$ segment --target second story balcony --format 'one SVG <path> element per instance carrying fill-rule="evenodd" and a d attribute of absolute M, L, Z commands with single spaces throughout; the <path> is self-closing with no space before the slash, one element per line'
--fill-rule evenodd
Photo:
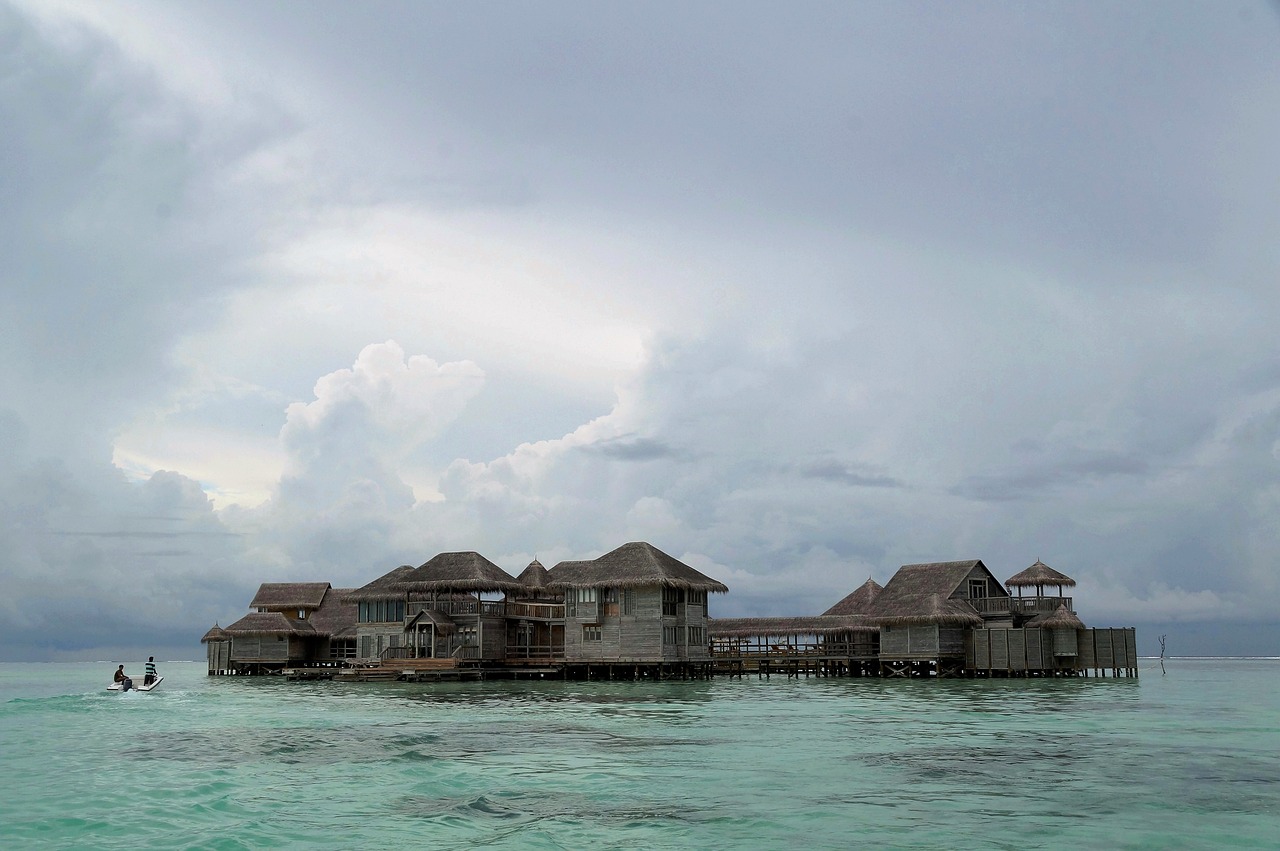
<path fill-rule="evenodd" d="M 1073 610 L 1073 601 L 1072 597 L 1052 596 L 1023 597 L 1003 597 L 971 598 L 966 601 L 979 613 L 984 615 L 1009 613 L 1031 616 L 1043 613 L 1051 613 L 1064 604 L 1069 610 Z"/>

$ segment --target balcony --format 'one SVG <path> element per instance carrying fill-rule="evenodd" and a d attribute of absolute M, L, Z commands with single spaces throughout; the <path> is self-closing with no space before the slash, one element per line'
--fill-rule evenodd
<path fill-rule="evenodd" d="M 1052 613 L 1061 605 L 1066 605 L 1069 610 L 1073 610 L 1073 601 L 1071 597 L 1044 596 L 1040 597 L 1004 597 L 970 598 L 966 600 L 979 614 L 1001 614 L 1006 612 L 1030 616 L 1045 613 Z"/>
<path fill-rule="evenodd" d="M 507 618 L 519 618 L 539 620 L 563 620 L 565 616 L 565 606 L 561 603 L 523 603 L 507 602 L 505 612 Z"/>

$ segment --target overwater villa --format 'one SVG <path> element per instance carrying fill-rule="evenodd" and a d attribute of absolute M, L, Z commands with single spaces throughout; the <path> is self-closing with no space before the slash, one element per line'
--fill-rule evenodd
<path fill-rule="evenodd" d="M 571 678 L 708 677 L 715 673 L 802 676 L 1020 676 L 1137 675 L 1134 629 L 1087 629 L 1062 591 L 1076 581 L 1038 561 L 1002 584 L 980 560 L 905 565 L 882 587 L 870 579 L 819 616 L 711 619 L 708 615 L 708 596 L 729 588 L 647 543 L 634 541 L 592 560 L 561 562 L 549 570 L 535 559 L 516 578 L 476 552 L 441 553 L 419 567 L 401 566 L 357 589 L 334 589 L 327 583 L 263 583 L 250 605 L 253 612 L 224 628 L 216 625 L 205 634 L 210 674 L 287 673 L 291 676 L 365 680 L 551 676 Z"/>

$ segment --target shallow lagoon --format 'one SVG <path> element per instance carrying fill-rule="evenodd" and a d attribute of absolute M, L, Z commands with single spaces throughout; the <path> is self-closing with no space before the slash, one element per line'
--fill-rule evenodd
<path fill-rule="evenodd" d="M 673 848 L 723 847 L 1068 848 L 1273 847 L 1280 832 L 1280 660 L 1174 660 L 1163 677 L 1156 661 L 1143 659 L 1142 679 L 946 681 L 757 679 L 662 683 L 307 684 L 268 678 L 208 678 L 203 663 L 162 663 L 165 682 L 155 693 L 118 695 L 104 690 L 115 664 L 0 664 L 0 759 L 7 793 L 0 797 L 0 846 L 202 848 L 326 847 Z"/>

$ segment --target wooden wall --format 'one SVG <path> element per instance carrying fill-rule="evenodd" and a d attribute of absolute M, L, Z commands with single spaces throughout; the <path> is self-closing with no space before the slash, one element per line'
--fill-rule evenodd
<path fill-rule="evenodd" d="M 705 661 L 710 659 L 709 642 L 706 637 L 706 606 L 682 603 L 676 616 L 663 616 L 662 587 L 630 588 L 632 600 L 631 614 L 606 615 L 603 602 L 585 611 L 582 605 L 573 608 L 574 615 L 565 618 L 564 643 L 566 660 L 574 662 L 602 661 L 647 662 Z M 600 641 L 583 640 L 583 626 L 600 626 Z M 690 644 L 687 631 L 690 626 L 703 628 L 703 641 Z M 677 639 L 675 644 L 665 643 L 664 636 L 668 627 L 675 628 Z M 619 612 L 623 611 L 620 594 Z"/>
<path fill-rule="evenodd" d="M 1103 628 L 1078 631 L 1078 656 L 1054 656 L 1054 637 L 1051 630 L 1021 628 L 1017 629 L 970 629 L 965 637 L 966 667 L 971 669 L 1009 671 L 1066 669 L 1137 668 L 1136 635 L 1134 628 Z"/>
<path fill-rule="evenodd" d="M 1095 628 L 1080 631 L 1078 646 L 1078 667 L 1083 668 L 1136 668 L 1138 664 L 1136 649 L 1136 631 L 1132 628 Z"/>
<path fill-rule="evenodd" d="M 208 641 L 207 648 L 208 671 L 213 672 L 224 671 L 230 669 L 231 653 L 231 641 L 225 640 L 223 641 Z"/>
<path fill-rule="evenodd" d="M 249 636 L 233 638 L 232 643 L 231 658 L 236 662 L 254 661 L 283 662 L 288 661 L 290 642 L 283 636 L 264 635 L 266 636 Z"/>
<path fill-rule="evenodd" d="M 882 660 L 922 660 L 963 656 L 965 651 L 965 629 L 961 627 L 950 627 L 933 625 L 890 626 L 881 627 L 879 655 Z"/>

